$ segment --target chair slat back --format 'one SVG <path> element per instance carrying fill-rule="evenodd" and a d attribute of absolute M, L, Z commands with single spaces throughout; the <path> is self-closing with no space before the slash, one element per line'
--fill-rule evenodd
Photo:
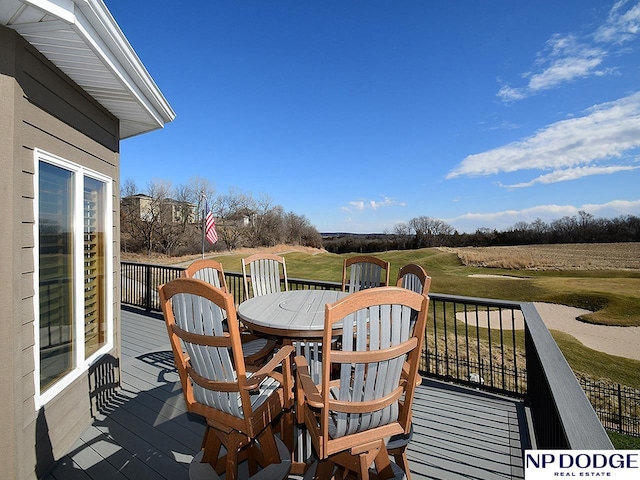
<path fill-rule="evenodd" d="M 184 270 L 184 277 L 189 278 L 194 278 L 202 280 L 217 287 L 227 292 L 228 290 L 224 274 L 224 270 L 221 263 L 211 259 L 201 259 L 193 262 Z"/>
<path fill-rule="evenodd" d="M 219 277 L 217 271 L 210 269 L 201 269 L 194 274 L 192 278 L 200 279 L 217 287 L 217 288 L 221 288 Z"/>
<path fill-rule="evenodd" d="M 288 280 L 286 270 L 286 265 L 284 257 L 270 254 L 256 254 L 241 260 L 242 264 L 245 289 L 245 294 L 247 299 L 272 293 L 276 293 L 282 290 L 281 284 L 283 283 L 285 291 L 288 291 Z M 247 274 L 247 267 L 249 271 Z"/>
<path fill-rule="evenodd" d="M 178 306 L 175 310 L 176 316 L 176 324 L 185 331 L 205 336 L 224 337 L 222 309 L 202 297 L 191 294 L 179 294 L 173 297 L 173 303 Z M 182 340 L 183 345 L 190 359 L 194 373 L 207 380 L 237 384 L 237 377 L 231 356 L 231 341 L 225 346 L 209 346 Z M 241 417 L 240 399 L 238 392 L 223 392 L 206 389 L 194 382 L 193 388 L 194 396 L 196 401 L 213 407 L 219 410 Z M 203 321 L 193 321 L 194 317 Z"/>
<path fill-rule="evenodd" d="M 428 295 L 430 289 L 431 279 L 426 272 L 421 266 L 414 264 L 407 264 L 398 271 L 397 286 L 411 290 L 421 294 Z"/>
<path fill-rule="evenodd" d="M 351 293 L 366 289 L 389 285 L 389 263 L 373 256 L 358 256 L 345 259 L 343 269 L 343 281 L 342 290 Z M 347 284 L 347 271 L 349 276 L 349 281 Z"/>
<path fill-rule="evenodd" d="M 406 431 L 409 427 L 409 413 L 405 410 L 411 408 L 415 382 L 403 381 L 403 365 L 408 362 L 410 373 L 408 378 L 415 378 L 424 331 L 428 298 L 417 293 L 395 287 L 386 287 L 381 289 L 360 291 L 326 307 L 322 369 L 322 393 L 325 404 L 324 428 L 329 437 L 334 439 L 383 426 L 398 421 Z M 342 322 L 342 335 L 339 342 L 331 342 L 331 332 L 335 322 Z M 404 406 L 401 412 L 399 401 L 404 394 Z M 331 377 L 331 372 L 337 371 L 339 375 Z M 413 319 L 417 319 L 416 326 L 412 328 Z"/>
<path fill-rule="evenodd" d="M 409 273 L 404 276 L 403 278 L 401 287 L 414 291 L 418 293 L 421 293 L 423 289 L 423 285 L 419 278 L 415 274 Z"/>
<path fill-rule="evenodd" d="M 179 278 L 160 287 L 161 302 L 166 321 L 171 343 L 187 402 L 194 401 L 243 419 L 242 384 L 246 378 L 246 373 L 240 341 L 240 334 L 237 321 L 228 322 L 226 330 L 224 320 L 228 317 L 235 320 L 235 311 L 232 295 L 198 279 Z"/>

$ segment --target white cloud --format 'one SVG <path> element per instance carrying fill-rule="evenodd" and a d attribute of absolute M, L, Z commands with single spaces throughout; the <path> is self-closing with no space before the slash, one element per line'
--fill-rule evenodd
<path fill-rule="evenodd" d="M 623 215 L 640 215 L 640 200 L 631 201 L 625 200 L 616 200 L 603 204 L 585 204 L 579 209 L 600 217 L 608 218 L 612 218 Z"/>
<path fill-rule="evenodd" d="M 447 174 L 447 179 L 463 176 L 475 176 L 496 174 L 500 172 L 512 172 L 527 169 L 558 170 L 588 165 L 598 161 L 604 161 L 622 157 L 633 150 L 640 147 L 640 92 L 615 101 L 594 106 L 584 116 L 561 121 L 550 125 L 528 138 L 485 152 L 468 156 L 453 170 Z"/>
<path fill-rule="evenodd" d="M 375 210 L 382 207 L 399 206 L 405 206 L 405 203 L 396 201 L 388 197 L 384 197 L 383 201 L 379 202 L 374 201 L 374 200 L 369 201 L 369 204 L 372 209 Z"/>
<path fill-rule="evenodd" d="M 578 56 L 555 59 L 546 69 L 539 73 L 531 74 L 528 86 L 529 92 L 535 92 L 555 87 L 560 84 L 574 80 L 575 78 L 588 76 L 595 73 L 602 74 L 602 71 L 596 71 L 596 69 L 603 61 L 603 52 L 583 51 Z"/>
<path fill-rule="evenodd" d="M 487 228 L 500 230 L 508 228 L 521 221 L 529 223 L 534 221 L 538 218 L 546 222 L 550 222 L 566 216 L 575 216 L 582 210 L 597 217 L 610 218 L 627 215 L 640 215 L 640 200 L 615 200 L 602 204 L 585 204 L 580 206 L 566 205 L 541 205 L 519 210 L 507 210 L 489 213 L 469 213 L 445 220 L 460 232 L 472 232 L 480 228 Z"/>
<path fill-rule="evenodd" d="M 347 207 L 342 207 L 342 210 L 349 211 L 354 208 L 357 211 L 362 211 L 366 209 L 376 210 L 379 208 L 397 206 L 403 206 L 407 205 L 403 202 L 397 201 L 389 197 L 383 197 L 383 201 L 368 200 L 364 200 L 350 201 L 349 204 L 351 208 Z"/>
<path fill-rule="evenodd" d="M 529 187 L 538 184 L 549 184 L 573 180 L 588 176 L 612 174 L 617 172 L 634 170 L 640 167 L 634 166 L 610 166 L 608 167 L 581 167 L 570 169 L 558 170 L 548 174 L 542 175 L 528 182 L 524 182 L 516 184 L 506 185 L 500 185 L 506 188 L 520 188 Z"/>
<path fill-rule="evenodd" d="M 526 90 L 511 87 L 505 84 L 499 91 L 497 95 L 499 97 L 505 102 L 510 102 L 520 100 L 527 97 Z"/>
<path fill-rule="evenodd" d="M 489 126 L 487 130 L 491 131 L 494 130 L 513 130 L 518 129 L 522 126 L 521 125 L 505 121 L 504 120 L 494 125 Z"/>
<path fill-rule="evenodd" d="M 626 0 L 621 0 L 616 3 L 610 12 L 607 21 L 596 31 L 595 36 L 596 41 L 602 42 L 619 43 L 626 41 L 640 32 L 640 3 L 633 5 L 627 10 L 623 10 L 630 2 Z"/>
<path fill-rule="evenodd" d="M 537 56 L 533 70 L 524 74 L 523 78 L 528 79 L 528 83 L 521 87 L 513 87 L 509 85 L 503 85 L 496 95 L 503 101 L 508 103 L 523 99 L 540 91 L 553 88 L 576 79 L 591 76 L 602 76 L 614 72 L 615 68 L 599 68 L 610 53 L 609 48 L 614 45 L 618 45 L 630 40 L 640 33 L 640 2 L 630 5 L 628 0 L 621 0 L 614 5 L 610 11 L 606 22 L 590 35 L 587 35 L 580 39 L 575 34 L 555 34 L 546 42 L 545 47 Z"/>

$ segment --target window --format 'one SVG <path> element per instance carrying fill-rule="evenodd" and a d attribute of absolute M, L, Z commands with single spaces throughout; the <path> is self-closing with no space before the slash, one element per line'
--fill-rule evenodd
<path fill-rule="evenodd" d="M 72 370 L 73 366 L 72 348 L 74 311 L 73 306 L 73 196 L 72 173 L 56 166 L 40 161 L 39 166 L 39 266 L 39 289 L 40 389 L 45 390 L 54 382 Z"/>
<path fill-rule="evenodd" d="M 36 389 L 37 407 L 45 403 L 81 374 L 95 358 L 112 348 L 112 314 L 111 235 L 111 203 L 112 179 L 36 149 L 36 248 L 36 338 Z"/>
<path fill-rule="evenodd" d="M 104 193 L 106 189 L 105 183 L 85 176 L 84 181 L 84 324 L 85 359 L 87 358 L 105 344 L 106 325 L 105 304 L 105 273 L 106 269 L 105 244 L 105 206 Z"/>

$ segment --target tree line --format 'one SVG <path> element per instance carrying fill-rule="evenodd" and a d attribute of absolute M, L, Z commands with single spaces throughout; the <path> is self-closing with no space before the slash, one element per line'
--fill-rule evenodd
<path fill-rule="evenodd" d="M 266 194 L 256 198 L 249 194 L 234 190 L 224 194 L 217 194 L 213 185 L 206 179 L 194 177 L 186 184 L 172 186 L 171 182 L 160 180 L 152 181 L 141 191 L 133 180 L 126 180 L 121 189 L 120 198 L 121 249 L 126 252 L 151 254 L 160 253 L 169 256 L 194 254 L 206 251 L 233 250 L 240 247 L 257 247 L 281 244 L 300 245 L 322 248 L 322 240 L 319 233 L 305 216 L 285 211 L 282 206 L 275 205 Z M 214 216 L 218 241 L 213 245 L 203 239 L 204 219 L 209 210 Z"/>
<path fill-rule="evenodd" d="M 504 230 L 481 228 L 472 233 L 460 233 L 444 221 L 425 216 L 421 216 L 395 225 L 393 229 L 382 234 L 325 234 L 323 240 L 324 249 L 334 253 L 346 253 L 350 252 L 367 253 L 391 250 L 401 250 L 444 246 L 451 247 L 474 246 L 500 246 L 534 244 L 594 243 L 640 242 L 640 217 L 632 215 L 620 216 L 612 219 L 598 218 L 584 211 L 580 211 L 578 215 L 566 216 L 548 223 L 538 219 L 530 223 L 520 222 Z"/>

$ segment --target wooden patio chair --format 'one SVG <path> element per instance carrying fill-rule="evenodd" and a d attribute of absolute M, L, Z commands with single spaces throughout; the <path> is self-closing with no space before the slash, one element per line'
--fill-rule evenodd
<path fill-rule="evenodd" d="M 193 262 L 183 271 L 182 275 L 186 278 L 194 278 L 202 280 L 219 288 L 228 293 L 228 290 L 223 267 L 221 263 L 211 259 L 200 259 Z"/>
<path fill-rule="evenodd" d="M 250 365 L 252 368 L 264 364 L 266 360 L 274 351 L 276 344 L 274 340 L 261 337 L 252 334 L 241 325 L 241 341 L 246 363 Z M 228 292 L 224 271 L 223 267 L 221 263 L 211 259 L 200 259 L 193 262 L 183 271 L 182 276 L 186 278 L 194 278 L 202 280 L 219 288 L 225 292 Z"/>
<path fill-rule="evenodd" d="M 290 454 L 285 458 L 279 453 L 272 424 L 284 414 L 283 422 L 291 428 L 282 428 L 290 452 L 293 438 L 287 432 L 292 431 L 293 419 L 289 412 L 293 404 L 293 382 L 290 359 L 293 347 L 282 347 L 265 366 L 254 372 L 247 372 L 240 340 L 240 333 L 232 295 L 199 279 L 179 278 L 159 287 L 160 300 L 188 411 L 201 415 L 206 419 L 207 426 L 203 441 L 202 462 L 211 464 L 219 474 L 225 471 L 227 480 L 236 480 L 238 461 L 247 458 L 251 475 L 258 473 L 258 467 L 279 465 L 288 472 L 291 460 Z M 219 459 L 221 446 L 225 447 L 227 454 Z M 226 329 L 223 324 L 225 318 L 229 320 Z"/>
<path fill-rule="evenodd" d="M 424 295 L 428 295 L 430 288 L 431 278 L 422 267 L 416 264 L 408 264 L 399 269 L 396 286 L 408 289 Z"/>
<path fill-rule="evenodd" d="M 430 289 L 431 279 L 423 268 L 416 264 L 408 264 L 399 269 L 396 286 L 410 290 L 423 295 L 428 295 Z M 391 437 L 387 445 L 388 452 L 394 459 L 404 472 L 407 480 L 411 480 L 410 470 L 406 453 L 406 448 L 412 439 L 413 435 L 413 429 L 412 426 L 410 432 L 406 434 L 395 435 Z M 416 379 L 416 384 L 419 385 L 422 379 L 419 375 Z M 405 365 L 405 371 L 409 367 Z"/>
<path fill-rule="evenodd" d="M 389 285 L 389 273 L 390 263 L 373 256 L 364 255 L 352 257 L 345 259 L 343 265 L 342 290 L 346 292 L 351 293 L 370 288 L 385 286 Z"/>
<path fill-rule="evenodd" d="M 286 269 L 286 263 L 284 257 L 273 254 L 255 254 L 242 259 L 242 265 L 245 293 L 245 298 L 249 299 L 254 297 L 282 291 L 281 284 L 284 284 L 285 291 L 288 291 L 288 281 Z"/>
<path fill-rule="evenodd" d="M 335 467 L 343 478 L 354 472 L 362 480 L 369 479 L 369 467 L 374 463 L 378 478 L 391 478 L 395 475 L 384 440 L 392 436 L 409 434 L 411 427 L 411 412 L 417 382 L 406 379 L 416 379 L 426 323 L 428 297 L 397 287 L 384 287 L 357 292 L 325 307 L 325 328 L 322 351 L 322 374 L 320 384 L 315 383 L 310 375 L 307 360 L 302 356 L 295 356 L 297 420 L 306 426 L 319 462 L 314 477 L 323 480 L 331 477 Z M 342 333 L 337 342 L 332 342 L 332 329 L 335 322 L 342 322 Z M 413 331 L 409 325 L 415 318 Z"/>

